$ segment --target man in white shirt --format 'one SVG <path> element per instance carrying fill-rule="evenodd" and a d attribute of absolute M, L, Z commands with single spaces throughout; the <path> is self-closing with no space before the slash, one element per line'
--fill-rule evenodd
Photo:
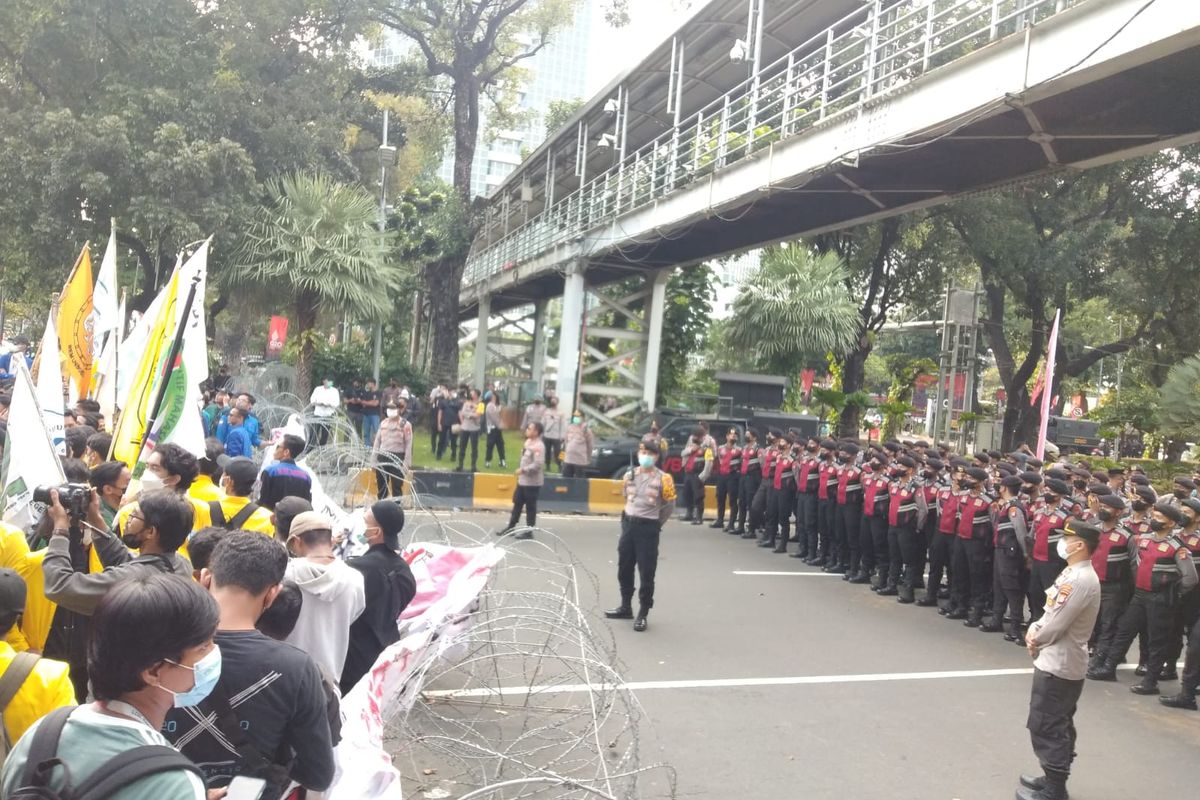
<path fill-rule="evenodd" d="M 332 419 L 341 405 L 341 398 L 338 390 L 333 384 L 332 378 L 327 377 L 322 384 L 314 389 L 310 398 L 310 402 L 314 407 L 313 414 L 316 418 L 314 434 L 308 438 L 318 446 L 328 445 Z"/>
<path fill-rule="evenodd" d="M 364 581 L 362 573 L 350 567 L 333 555 L 332 522 L 319 513 L 310 511 L 298 514 L 292 521 L 288 535 L 287 546 L 295 557 L 288 562 L 285 577 L 296 583 L 305 596 L 296 625 L 286 641 L 308 653 L 329 680 L 336 685 L 342 673 L 346 657 L 351 623 L 363 612 L 365 605 Z"/>

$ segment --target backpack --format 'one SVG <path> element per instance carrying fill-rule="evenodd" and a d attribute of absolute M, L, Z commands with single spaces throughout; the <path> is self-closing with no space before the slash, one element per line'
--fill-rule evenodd
<path fill-rule="evenodd" d="M 0 677 L 0 740 L 0 768 L 5 761 L 12 745 L 6 725 L 3 724 L 2 715 L 34 669 L 40 659 L 39 655 L 27 652 L 18 653 Z"/>
<path fill-rule="evenodd" d="M 231 519 L 226 521 L 222 507 L 219 501 L 210 501 L 209 506 L 211 519 L 213 527 L 219 527 L 228 530 L 239 530 L 261 506 L 251 502 L 244 507 Z"/>
<path fill-rule="evenodd" d="M 198 767 L 174 748 L 160 745 L 146 745 L 133 748 L 110 759 L 76 787 L 72 782 L 64 760 L 57 755 L 60 736 L 67 720 L 76 707 L 63 707 L 52 712 L 42 720 L 33 737 L 19 786 L 6 796 L 11 800 L 106 800 L 115 792 L 145 777 L 168 771 L 187 770 L 197 775 L 203 782 L 203 776 Z M 50 775 L 56 767 L 62 767 L 65 778 L 63 788 L 56 790 L 49 786 Z"/>

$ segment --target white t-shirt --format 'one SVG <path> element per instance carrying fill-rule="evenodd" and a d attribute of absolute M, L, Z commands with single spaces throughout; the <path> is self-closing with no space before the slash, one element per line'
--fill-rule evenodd
<path fill-rule="evenodd" d="M 309 401 L 315 406 L 314 413 L 317 417 L 332 417 L 340 405 L 340 392 L 334 387 L 321 385 L 314 389 Z"/>

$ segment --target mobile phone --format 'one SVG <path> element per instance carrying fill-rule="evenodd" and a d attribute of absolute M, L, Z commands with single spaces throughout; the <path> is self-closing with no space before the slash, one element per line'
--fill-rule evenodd
<path fill-rule="evenodd" d="M 267 784 L 265 780 L 257 778 L 242 776 L 235 776 L 227 788 L 226 800 L 260 800 L 265 792 Z"/>

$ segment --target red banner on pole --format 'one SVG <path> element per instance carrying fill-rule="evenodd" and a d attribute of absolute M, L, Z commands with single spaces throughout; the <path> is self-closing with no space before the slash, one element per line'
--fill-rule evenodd
<path fill-rule="evenodd" d="M 272 316 L 270 319 L 268 337 L 266 349 L 266 360 L 271 361 L 280 360 L 286 341 L 288 326 L 288 318 L 279 316 Z"/>

